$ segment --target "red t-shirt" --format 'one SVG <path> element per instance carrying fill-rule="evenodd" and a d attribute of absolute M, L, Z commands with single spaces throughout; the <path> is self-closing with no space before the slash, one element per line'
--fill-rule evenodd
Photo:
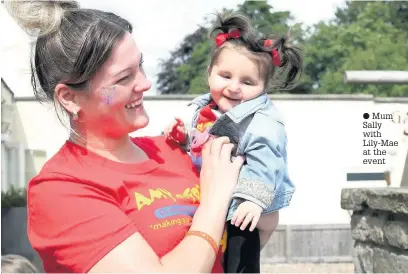
<path fill-rule="evenodd" d="M 147 161 L 135 164 L 125 164 L 108 160 L 77 145 L 67 141 L 51 160 L 45 164 L 39 175 L 32 179 L 28 188 L 28 235 L 31 243 L 42 259 L 45 272 L 87 272 L 105 255 L 135 232 L 139 232 L 151 246 L 159 257 L 166 255 L 184 238 L 191 224 L 193 215 L 199 203 L 199 179 L 188 155 L 180 149 L 167 143 L 163 136 L 153 138 L 134 138 L 134 142 L 145 151 L 149 158 Z M 221 261 L 226 245 L 226 232 L 220 246 L 220 252 L 213 268 L 213 272 L 223 272 Z"/>

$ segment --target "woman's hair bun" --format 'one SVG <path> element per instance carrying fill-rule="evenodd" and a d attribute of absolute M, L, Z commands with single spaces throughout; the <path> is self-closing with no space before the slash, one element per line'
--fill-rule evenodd
<path fill-rule="evenodd" d="M 34 34 L 40 36 L 56 31 L 59 27 L 65 11 L 68 10 L 79 9 L 81 5 L 76 1 L 5 1 L 4 4 L 9 12 L 26 32 L 30 34 Z"/>

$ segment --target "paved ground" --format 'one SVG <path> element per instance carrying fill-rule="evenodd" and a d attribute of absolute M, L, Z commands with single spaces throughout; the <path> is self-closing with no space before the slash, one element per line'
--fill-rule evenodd
<path fill-rule="evenodd" d="M 261 265 L 261 273 L 354 273 L 354 265 L 345 263 L 337 264 L 287 264 Z"/>

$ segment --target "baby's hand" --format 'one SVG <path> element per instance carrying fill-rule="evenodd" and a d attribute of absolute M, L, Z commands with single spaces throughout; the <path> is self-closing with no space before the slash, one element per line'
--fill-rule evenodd
<path fill-rule="evenodd" d="M 180 119 L 176 118 L 173 122 L 168 125 L 164 131 L 164 136 L 165 134 L 166 138 L 174 140 L 181 144 L 186 144 L 187 136 L 187 131 L 183 123 Z"/>
<path fill-rule="evenodd" d="M 231 224 L 241 228 L 241 230 L 245 230 L 248 224 L 251 222 L 251 226 L 250 226 L 249 230 L 252 231 L 255 229 L 257 224 L 259 220 L 263 209 L 258 205 L 250 201 L 246 201 L 242 203 L 241 203 L 236 210 L 231 220 Z"/>

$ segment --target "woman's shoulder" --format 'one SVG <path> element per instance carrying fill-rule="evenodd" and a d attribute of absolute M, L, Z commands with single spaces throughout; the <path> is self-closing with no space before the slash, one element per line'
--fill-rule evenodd
<path fill-rule="evenodd" d="M 35 179 L 39 177 L 42 177 L 48 174 L 64 174 L 63 170 L 71 170 L 75 169 L 75 157 L 73 153 L 70 153 L 69 143 L 67 140 L 56 153 L 45 162 L 40 171 L 33 179 Z"/>
<path fill-rule="evenodd" d="M 97 181 L 96 179 L 102 176 L 106 176 L 106 172 L 100 176 L 98 175 L 100 170 L 103 166 L 101 157 L 96 157 L 94 153 L 69 141 L 66 141 L 56 153 L 45 162 L 38 174 L 31 179 L 29 183 L 29 187 L 39 184 L 39 183 L 48 181 L 57 182 L 83 183 L 93 178 Z"/>
<path fill-rule="evenodd" d="M 40 200 L 45 199 L 52 200 L 57 203 L 62 200 L 57 197 L 69 197 L 73 198 L 85 195 L 88 197 L 92 195 L 96 197 L 115 197 L 120 181 L 111 179 L 117 177 L 117 172 L 111 171 L 103 167 L 102 158 L 97 157 L 89 151 L 67 140 L 61 147 L 43 166 L 37 175 L 30 179 L 27 190 L 28 199 L 31 200 L 31 205 L 38 204 Z"/>

